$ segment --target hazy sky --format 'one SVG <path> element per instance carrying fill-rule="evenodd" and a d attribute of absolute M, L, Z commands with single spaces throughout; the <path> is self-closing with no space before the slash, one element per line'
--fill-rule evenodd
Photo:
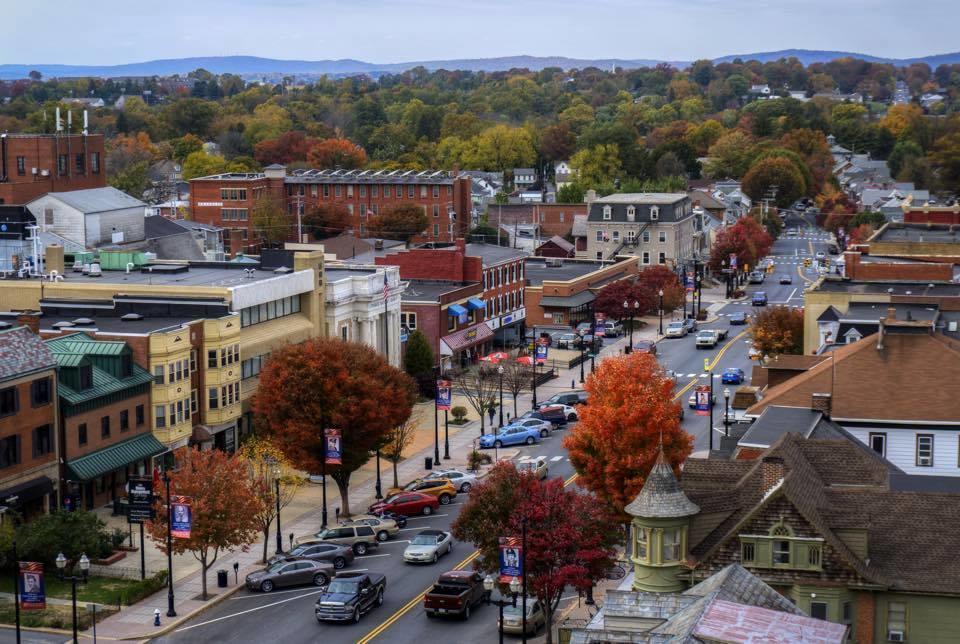
<path fill-rule="evenodd" d="M 844 50 L 890 57 L 906 57 L 960 50 L 956 29 L 960 14 L 958 0 L 531 0 L 85 0 L 0 0 L 0 19 L 8 26 L 0 42 L 0 63 L 114 64 L 161 58 L 240 54 L 289 59 L 351 58 L 382 63 L 418 60 L 489 57 L 524 54 L 596 58 L 645 58 L 683 60 L 789 48 Z"/>

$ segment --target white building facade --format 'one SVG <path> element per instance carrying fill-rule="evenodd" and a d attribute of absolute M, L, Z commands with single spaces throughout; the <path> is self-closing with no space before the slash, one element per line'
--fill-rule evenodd
<path fill-rule="evenodd" d="M 360 342 L 372 347 L 387 358 L 390 364 L 399 368 L 401 364 L 401 326 L 400 322 L 401 296 L 407 285 L 400 280 L 399 267 L 328 263 L 324 271 L 326 310 L 326 332 L 328 337 L 340 338 L 346 341 Z"/>

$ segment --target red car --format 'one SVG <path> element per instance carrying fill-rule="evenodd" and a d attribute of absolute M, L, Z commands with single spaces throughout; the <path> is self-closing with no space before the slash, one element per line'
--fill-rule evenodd
<path fill-rule="evenodd" d="M 439 509 L 440 504 L 437 498 L 427 494 L 416 492 L 401 492 L 369 507 L 369 513 L 374 514 L 386 511 L 406 516 L 410 516 L 419 514 L 428 515 Z"/>

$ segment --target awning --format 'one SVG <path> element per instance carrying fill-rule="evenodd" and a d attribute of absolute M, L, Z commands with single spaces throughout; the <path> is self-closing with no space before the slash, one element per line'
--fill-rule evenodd
<path fill-rule="evenodd" d="M 14 486 L 0 492 L 0 505 L 16 507 L 24 503 L 53 492 L 53 483 L 49 477 L 42 476 Z"/>
<path fill-rule="evenodd" d="M 151 457 L 167 451 L 167 447 L 162 444 L 149 432 L 102 449 L 68 462 L 69 474 L 72 479 L 83 481 L 91 480 L 125 466 Z"/>
<path fill-rule="evenodd" d="M 489 329 L 486 325 L 481 323 L 481 324 L 457 332 L 441 338 L 443 344 L 453 351 L 459 351 L 481 343 L 493 337 L 493 331 Z"/>
<path fill-rule="evenodd" d="M 568 308 L 573 308 L 593 302 L 596 298 L 592 292 L 588 291 L 583 292 L 570 296 L 545 296 L 541 298 L 540 303 L 541 307 Z"/>
<path fill-rule="evenodd" d="M 476 298 L 470 298 L 467 302 L 467 308 L 470 310 L 482 310 L 486 308 L 486 304 L 483 300 Z"/>
<path fill-rule="evenodd" d="M 456 304 L 449 305 L 447 310 L 449 315 L 454 316 L 459 316 L 467 314 L 467 309 L 460 305 Z"/>

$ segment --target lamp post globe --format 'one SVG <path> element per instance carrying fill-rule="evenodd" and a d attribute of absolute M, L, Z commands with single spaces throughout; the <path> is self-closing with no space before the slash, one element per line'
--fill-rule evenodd
<path fill-rule="evenodd" d="M 492 576 L 488 574 L 483 581 L 483 587 L 488 593 L 492 592 L 495 586 L 495 582 Z"/>
<path fill-rule="evenodd" d="M 517 595 L 520 591 L 521 585 L 520 581 L 518 577 L 513 577 L 509 584 L 510 591 L 513 595 Z"/>
<path fill-rule="evenodd" d="M 79 566 L 84 575 L 88 573 L 91 564 L 90 560 L 84 552 L 79 559 Z"/>
<path fill-rule="evenodd" d="M 56 562 L 56 567 L 61 571 L 63 571 L 66 565 L 66 558 L 62 552 L 57 555 L 55 562 Z"/>

